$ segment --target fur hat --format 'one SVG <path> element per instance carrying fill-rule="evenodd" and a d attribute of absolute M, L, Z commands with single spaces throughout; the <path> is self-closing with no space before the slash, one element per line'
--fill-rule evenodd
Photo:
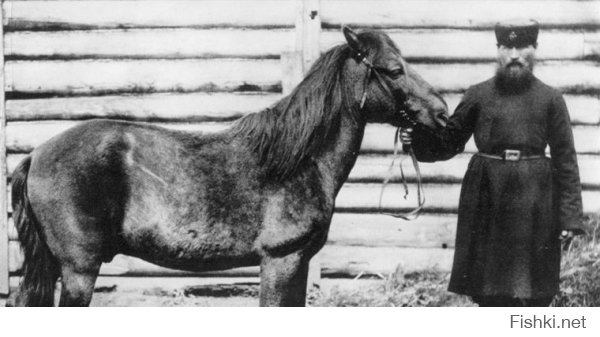
<path fill-rule="evenodd" d="M 498 45 L 502 45 L 508 47 L 524 47 L 530 45 L 537 46 L 537 40 L 539 29 L 539 25 L 537 21 L 533 20 L 512 20 L 514 21 L 500 22 L 495 25 L 495 33 Z"/>

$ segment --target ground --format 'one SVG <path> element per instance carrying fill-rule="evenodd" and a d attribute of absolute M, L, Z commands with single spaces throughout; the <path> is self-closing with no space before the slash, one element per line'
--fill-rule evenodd
<path fill-rule="evenodd" d="M 258 278 L 152 278 L 133 278 L 103 277 L 98 280 L 92 306 L 225 306 L 229 307 L 258 306 Z M 390 276 L 386 279 L 375 278 L 353 279 L 322 279 L 319 286 L 311 289 L 308 296 L 308 306 L 473 306 L 468 298 L 448 293 L 445 289 L 447 282 L 447 273 L 431 271 L 417 272 L 398 277 Z"/>

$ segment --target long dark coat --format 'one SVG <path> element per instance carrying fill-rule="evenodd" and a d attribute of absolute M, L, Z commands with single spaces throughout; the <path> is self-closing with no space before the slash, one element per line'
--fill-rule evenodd
<path fill-rule="evenodd" d="M 468 89 L 444 131 L 435 137 L 414 133 L 413 146 L 418 159 L 422 161 L 446 160 L 463 151 L 465 144 L 473 134 L 479 152 L 497 155 L 506 149 L 517 149 L 528 155 L 544 154 L 546 146 L 549 145 L 551 157 L 513 162 L 473 156 L 463 181 L 460 199 L 455 254 L 449 291 L 474 296 L 507 296 L 521 298 L 552 297 L 558 289 L 560 265 L 560 244 L 558 237 L 562 229 L 582 230 L 581 185 L 569 116 L 562 94 L 535 78 L 530 87 L 517 93 L 500 90 L 494 77 Z"/>

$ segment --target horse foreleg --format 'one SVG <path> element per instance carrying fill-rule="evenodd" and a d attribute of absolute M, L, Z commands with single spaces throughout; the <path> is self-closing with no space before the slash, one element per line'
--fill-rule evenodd
<path fill-rule="evenodd" d="M 99 271 L 99 264 L 97 268 L 89 269 L 85 271 L 77 271 L 72 268 L 64 267 L 62 269 L 62 286 L 59 304 L 59 306 L 73 307 L 76 306 L 89 306 L 91 301 L 97 276 Z"/>
<path fill-rule="evenodd" d="M 305 306 L 308 269 L 308 260 L 296 253 L 281 257 L 273 257 L 267 256 L 262 258 L 260 275 L 261 279 L 260 298 L 260 306 Z"/>

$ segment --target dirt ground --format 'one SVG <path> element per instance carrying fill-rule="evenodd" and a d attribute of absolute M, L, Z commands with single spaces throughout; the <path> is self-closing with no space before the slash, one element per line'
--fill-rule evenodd
<path fill-rule="evenodd" d="M 173 307 L 197 306 L 218 307 L 247 307 L 258 306 L 258 300 L 259 278 L 251 278 L 141 278 L 101 277 L 97 283 L 91 306 L 102 307 L 162 307 L 166 306 Z M 322 279 L 319 289 L 314 289 L 309 292 L 308 301 L 309 306 L 315 302 L 315 297 L 327 296 L 332 290 L 337 291 L 347 289 L 355 290 L 364 287 L 369 287 L 381 282 L 381 280 L 370 279 L 364 280 L 338 279 Z"/>

